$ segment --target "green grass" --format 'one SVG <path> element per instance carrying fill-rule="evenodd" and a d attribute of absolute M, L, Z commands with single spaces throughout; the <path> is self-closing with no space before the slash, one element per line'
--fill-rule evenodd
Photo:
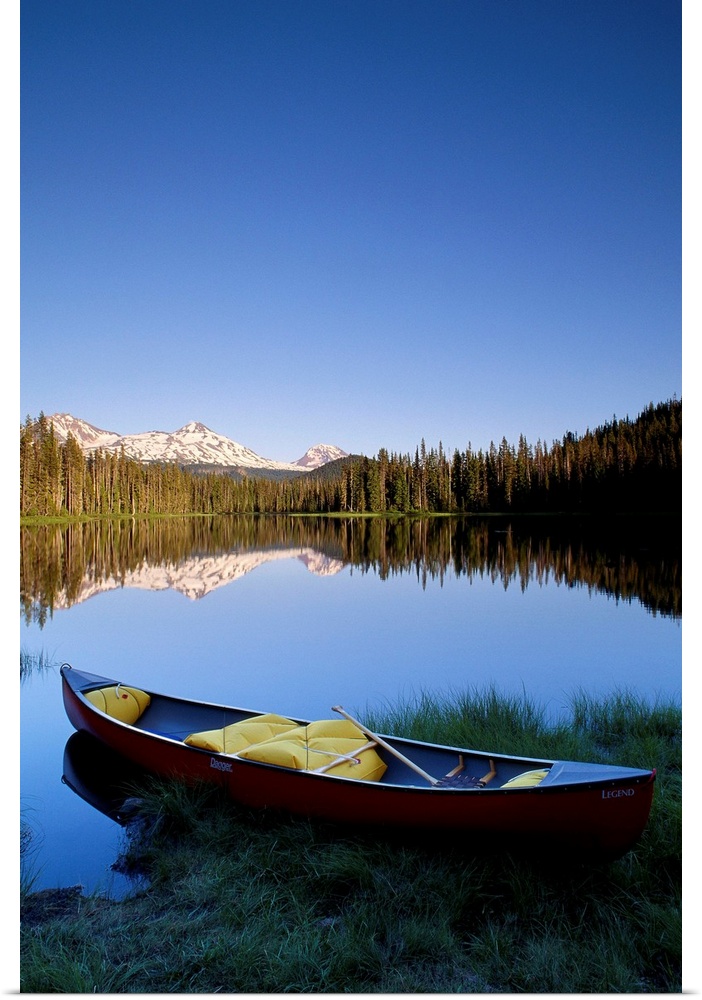
<path fill-rule="evenodd" d="M 601 702 L 581 694 L 574 699 L 569 719 L 550 724 L 538 706 L 488 690 L 439 700 L 423 695 L 410 704 L 362 715 L 369 727 L 434 741 L 490 747 L 528 755 L 563 756 L 658 768 L 651 822 L 636 848 L 614 864 L 555 863 L 547 852 L 478 854 L 470 846 L 426 841 L 410 843 L 236 808 L 213 790 L 153 782 L 140 790 L 142 823 L 126 837 L 120 864 L 124 870 L 147 870 L 149 886 L 121 903 L 83 897 L 72 915 L 22 927 L 22 992 L 152 992 L 511 993 L 681 992 L 681 712 L 675 705 L 648 704 L 624 693 Z"/>

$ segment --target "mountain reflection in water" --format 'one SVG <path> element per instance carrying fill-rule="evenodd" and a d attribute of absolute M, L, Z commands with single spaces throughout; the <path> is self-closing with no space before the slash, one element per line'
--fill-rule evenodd
<path fill-rule="evenodd" d="M 196 601 L 273 560 L 297 558 L 317 576 L 334 575 L 347 567 L 377 574 L 381 578 L 412 572 L 421 580 L 479 576 L 522 589 L 547 582 L 585 588 L 626 601 L 638 601 L 654 614 L 677 619 L 681 617 L 681 522 L 671 517 L 613 517 L 607 520 L 583 517 L 399 518 L 340 518 L 236 515 L 228 516 L 106 520 L 74 524 L 25 527 L 21 529 L 20 598 L 24 620 L 42 625 L 54 612 L 115 588 L 173 589 Z"/>

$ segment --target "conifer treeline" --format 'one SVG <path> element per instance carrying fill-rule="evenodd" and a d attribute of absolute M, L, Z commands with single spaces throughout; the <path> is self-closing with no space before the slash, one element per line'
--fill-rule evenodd
<path fill-rule="evenodd" d="M 209 513 L 379 513 L 392 512 L 451 513 L 609 511 L 679 511 L 681 507 L 682 457 L 682 402 L 674 400 L 649 406 L 635 419 L 614 420 L 580 437 L 569 432 L 549 447 L 539 441 L 532 447 L 522 434 L 516 447 L 505 441 L 476 452 L 469 446 L 448 456 L 442 447 L 427 449 L 423 441 L 413 455 L 392 454 L 381 448 L 376 458 L 358 457 L 292 478 L 276 480 L 248 476 L 239 481 L 221 473 L 196 474 L 173 464 L 144 464 L 121 453 L 99 451 L 86 456 L 71 436 L 62 445 L 44 414 L 35 420 L 28 417 L 20 432 L 20 516 L 119 515 Z"/>

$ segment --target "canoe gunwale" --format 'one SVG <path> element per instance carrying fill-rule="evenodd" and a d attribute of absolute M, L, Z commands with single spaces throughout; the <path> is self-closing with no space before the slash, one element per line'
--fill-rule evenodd
<path fill-rule="evenodd" d="M 551 774 L 563 761 L 496 753 L 427 742 L 381 734 L 384 739 L 405 748 L 473 756 L 480 759 L 492 758 L 497 762 L 516 764 L 525 768 L 547 768 L 550 772 L 539 785 L 507 788 L 492 786 L 466 788 L 391 781 L 368 782 L 348 776 L 300 770 L 220 752 L 215 752 L 194 746 L 185 747 L 189 755 L 216 759 L 227 765 L 247 766 L 251 768 L 323 780 L 331 779 L 353 786 L 362 785 L 366 788 L 397 792 L 439 796 L 486 796 L 506 795 L 510 797 L 537 796 L 630 786 L 647 785 L 655 780 L 656 770 L 619 768 L 615 765 L 591 765 L 594 771 L 605 767 L 610 774 L 567 782 L 548 781 Z M 86 696 L 89 692 L 105 686 L 126 683 L 76 670 L 67 663 L 61 666 L 61 676 L 64 683 L 79 701 L 85 711 L 95 718 L 107 721 L 109 727 L 136 734 L 145 739 L 183 749 L 183 740 L 173 735 L 159 732 L 105 715 Z M 208 702 L 151 692 L 147 692 L 151 697 L 167 703 L 176 703 L 184 707 L 193 706 L 238 713 L 253 718 L 266 713 Z M 78 686 L 68 681 L 69 671 L 72 676 L 86 677 L 87 682 Z M 290 717 L 292 721 L 301 726 L 307 725 L 309 721 Z"/>

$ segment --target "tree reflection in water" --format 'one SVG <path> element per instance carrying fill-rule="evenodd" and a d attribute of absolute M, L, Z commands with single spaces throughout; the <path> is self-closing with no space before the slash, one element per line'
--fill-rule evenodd
<path fill-rule="evenodd" d="M 43 625 L 56 607 L 70 607 L 103 590 L 124 586 L 180 588 L 181 570 L 186 567 L 191 597 L 198 598 L 273 559 L 295 556 L 304 560 L 312 572 L 324 574 L 350 567 L 377 574 L 381 579 L 404 573 L 414 573 L 423 585 L 430 578 L 485 576 L 508 587 L 553 582 L 571 587 L 583 587 L 627 602 L 638 601 L 653 614 L 677 619 L 681 617 L 681 532 L 679 519 L 668 517 L 488 517 L 316 517 L 249 515 L 110 520 L 22 527 L 20 537 L 20 600 L 24 620 Z"/>

